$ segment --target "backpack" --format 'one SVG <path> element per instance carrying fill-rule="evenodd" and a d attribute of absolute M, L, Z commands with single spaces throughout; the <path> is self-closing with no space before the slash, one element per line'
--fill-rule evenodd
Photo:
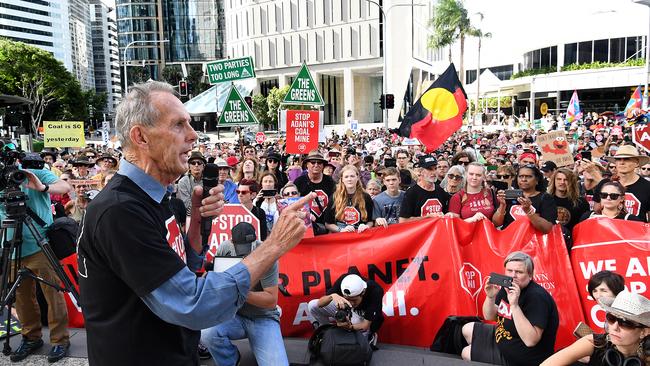
<path fill-rule="evenodd" d="M 436 334 L 433 342 L 429 349 L 432 351 L 460 355 L 464 347 L 468 345 L 462 334 L 462 326 L 471 322 L 481 322 L 481 319 L 475 316 L 448 316 Z"/>
<path fill-rule="evenodd" d="M 79 224 L 73 219 L 67 216 L 54 219 L 53 223 L 47 229 L 46 233 L 50 246 L 56 257 L 60 260 L 65 258 L 76 252 L 76 244 L 79 228 Z M 27 207 L 27 214 L 39 225 L 46 228 L 46 224 L 34 211 Z"/>
<path fill-rule="evenodd" d="M 313 359 L 320 359 L 325 366 L 362 366 L 369 365 L 372 357 L 372 349 L 366 336 L 359 331 L 350 331 L 343 329 L 331 324 L 321 326 L 317 329 L 309 340 L 308 347 Z"/>

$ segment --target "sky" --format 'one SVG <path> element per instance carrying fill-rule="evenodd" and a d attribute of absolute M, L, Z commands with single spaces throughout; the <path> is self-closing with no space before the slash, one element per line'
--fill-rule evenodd
<path fill-rule="evenodd" d="M 620 36 L 629 36 L 647 34 L 650 20 L 650 12 L 647 6 L 633 3 L 632 0 L 544 0 L 540 1 L 526 0 L 464 0 L 470 16 L 478 12 L 483 13 L 484 17 L 480 27 L 483 31 L 492 33 L 492 38 L 484 40 L 482 44 L 482 57 L 488 63 L 492 58 L 496 64 L 501 59 L 510 59 L 521 56 L 525 52 L 554 44 Z M 476 42 L 471 39 L 466 47 L 477 47 Z M 479 17 L 474 15 L 473 21 Z"/>

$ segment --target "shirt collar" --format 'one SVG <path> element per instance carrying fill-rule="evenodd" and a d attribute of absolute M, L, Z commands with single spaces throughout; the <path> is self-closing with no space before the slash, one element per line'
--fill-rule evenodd
<path fill-rule="evenodd" d="M 151 198 L 158 203 L 161 203 L 166 193 L 171 193 L 173 190 L 173 186 L 164 187 L 164 186 L 137 166 L 124 159 L 121 159 L 119 166 L 118 174 L 126 176 L 130 179 Z"/>

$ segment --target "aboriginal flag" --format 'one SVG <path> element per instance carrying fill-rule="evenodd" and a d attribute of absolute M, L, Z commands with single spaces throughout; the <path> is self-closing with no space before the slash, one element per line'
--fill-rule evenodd
<path fill-rule="evenodd" d="M 402 122 L 399 129 L 399 135 L 410 138 L 416 138 L 425 146 L 427 152 L 432 152 L 443 143 L 462 126 L 462 117 L 467 108 L 467 97 L 458 78 L 454 65 L 450 64 L 446 71 L 436 80 L 432 84 L 407 113 Z"/>

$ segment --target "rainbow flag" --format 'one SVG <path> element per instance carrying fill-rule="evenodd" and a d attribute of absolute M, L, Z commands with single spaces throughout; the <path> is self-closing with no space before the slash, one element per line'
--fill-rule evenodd
<path fill-rule="evenodd" d="M 567 115 L 566 120 L 571 123 L 573 121 L 582 119 L 583 114 L 582 113 L 580 109 L 578 95 L 577 96 L 577 91 L 574 90 L 574 92 L 568 106 L 567 111 Z"/>
<path fill-rule="evenodd" d="M 642 107 L 643 101 L 643 96 L 641 92 L 641 86 L 638 86 L 632 95 L 624 110 L 623 115 L 627 116 L 629 110 L 637 108 L 639 109 Z"/>

